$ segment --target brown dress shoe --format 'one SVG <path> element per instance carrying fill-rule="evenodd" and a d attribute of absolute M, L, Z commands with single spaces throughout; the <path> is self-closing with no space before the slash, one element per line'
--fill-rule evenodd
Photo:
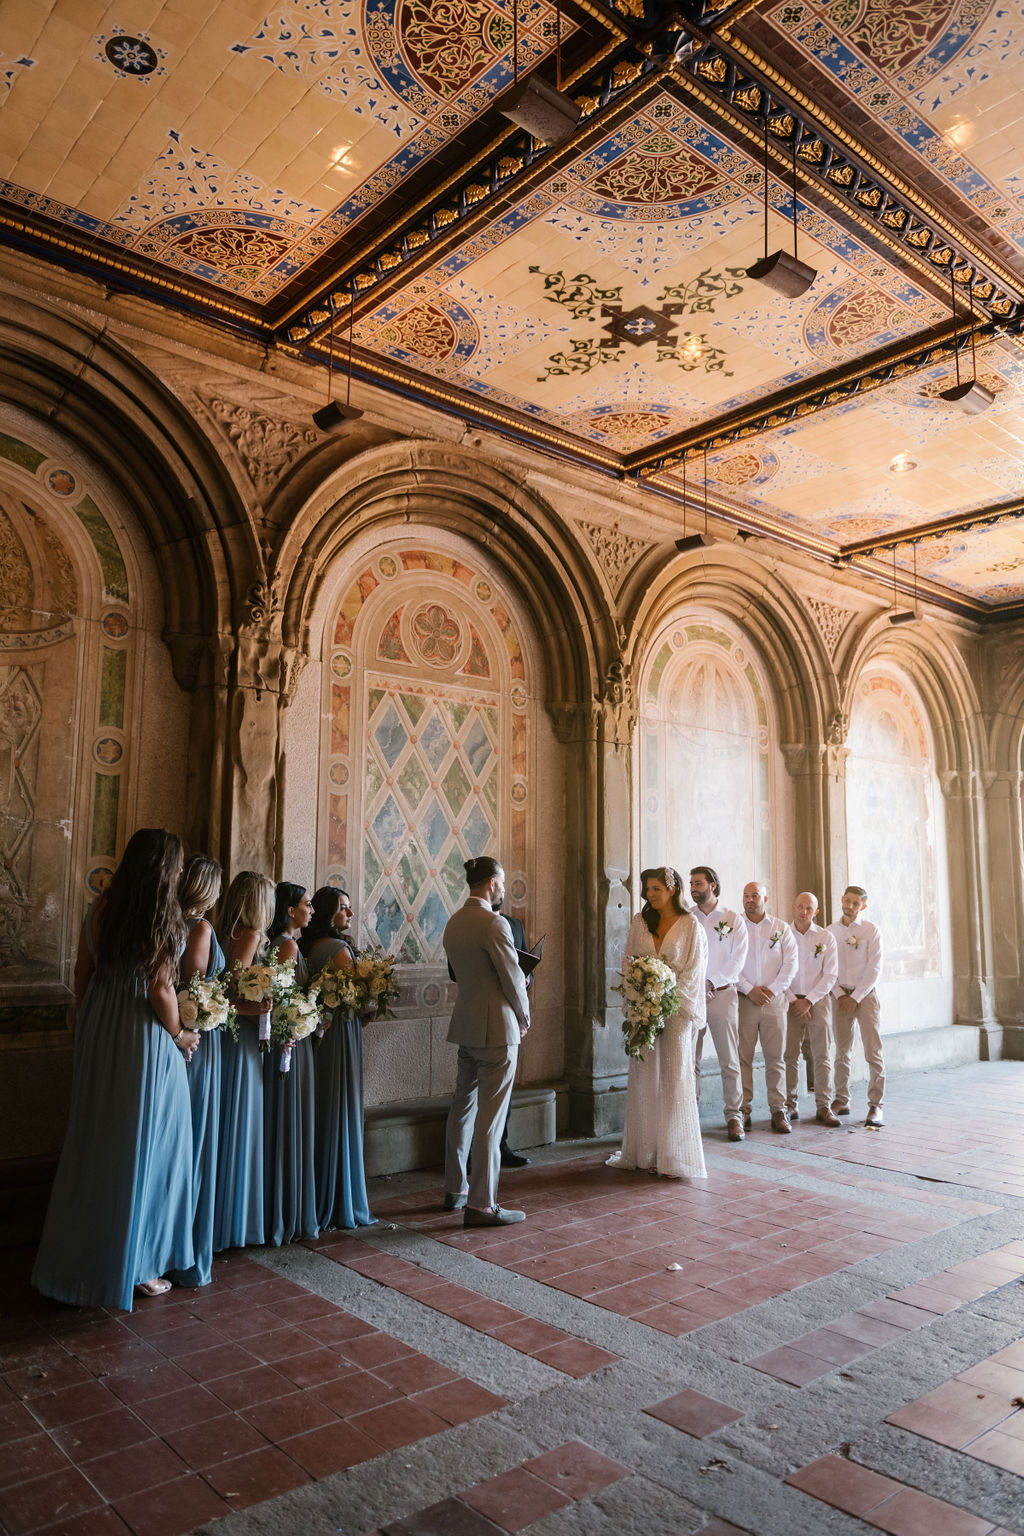
<path fill-rule="evenodd" d="M 752 1128 L 752 1119 L 750 1114 L 746 1114 L 743 1119 L 743 1127 L 744 1131 L 750 1131 Z"/>
<path fill-rule="evenodd" d="M 745 1134 L 743 1124 L 739 1117 L 733 1117 L 728 1120 L 727 1125 L 727 1133 L 729 1142 L 738 1142 L 745 1139 Z"/>
<path fill-rule="evenodd" d="M 883 1124 L 883 1115 L 881 1109 L 875 1106 L 869 1106 L 865 1122 L 866 1128 L 881 1128 Z"/>
<path fill-rule="evenodd" d="M 787 1114 L 784 1110 L 773 1110 L 771 1116 L 771 1131 L 781 1134 L 791 1134 L 791 1128 Z"/>
<path fill-rule="evenodd" d="M 849 1104 L 840 1104 L 837 1100 L 831 1105 L 832 1112 L 838 1116 L 848 1116 L 850 1112 Z"/>
<path fill-rule="evenodd" d="M 817 1108 L 815 1119 L 819 1123 L 831 1127 L 839 1127 L 841 1123 L 838 1117 L 827 1106 Z"/>

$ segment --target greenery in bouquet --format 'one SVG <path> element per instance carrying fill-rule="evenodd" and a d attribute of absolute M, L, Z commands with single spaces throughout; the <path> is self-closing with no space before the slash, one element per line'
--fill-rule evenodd
<path fill-rule="evenodd" d="M 392 1004 L 398 1000 L 400 989 L 395 973 L 395 958 L 378 943 L 362 950 L 354 963 L 354 979 L 360 990 L 361 1001 L 356 1008 L 357 1012 L 364 1013 L 375 1009 L 379 1018 L 393 1018 Z"/>
<path fill-rule="evenodd" d="M 237 1039 L 237 1015 L 221 978 L 203 979 L 196 971 L 186 988 L 177 992 L 178 1015 L 183 1028 L 203 1032 L 225 1029 Z"/>
<path fill-rule="evenodd" d="M 231 981 L 232 990 L 239 1001 L 270 1005 L 261 1010 L 259 1032 L 259 1049 L 264 1052 L 269 1051 L 271 1042 L 271 1019 L 273 1010 L 281 1000 L 295 991 L 295 959 L 283 962 L 278 959 L 278 951 L 275 947 L 264 959 L 245 966 L 236 961 Z"/>
<path fill-rule="evenodd" d="M 678 1011 L 680 1004 L 675 975 L 665 962 L 653 956 L 632 956 L 623 965 L 623 982 L 613 987 L 624 997 L 624 1017 L 622 1025 L 625 1053 L 642 1061 L 644 1051 L 652 1049 L 664 1029 L 666 1020 Z"/>

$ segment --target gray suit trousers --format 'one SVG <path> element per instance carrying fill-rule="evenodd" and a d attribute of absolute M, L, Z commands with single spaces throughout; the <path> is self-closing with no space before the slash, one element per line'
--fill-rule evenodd
<path fill-rule="evenodd" d="M 500 1142 L 513 1087 L 519 1046 L 480 1047 L 459 1045 L 457 1079 L 446 1128 L 445 1192 L 457 1196 L 467 1186 L 467 1159 L 472 1153 L 472 1172 L 469 1184 L 468 1205 L 476 1209 L 488 1209 L 496 1205 L 500 1163 Z"/>

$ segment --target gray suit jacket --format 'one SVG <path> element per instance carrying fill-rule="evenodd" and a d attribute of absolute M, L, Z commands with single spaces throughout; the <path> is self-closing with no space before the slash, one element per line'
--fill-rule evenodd
<path fill-rule="evenodd" d="M 450 918 L 443 936 L 443 944 L 459 988 L 447 1038 L 449 1042 L 467 1046 L 494 1048 L 519 1044 L 521 1027 L 529 1027 L 530 1015 L 524 976 L 520 969 L 508 925 L 502 917 L 472 897 Z"/>

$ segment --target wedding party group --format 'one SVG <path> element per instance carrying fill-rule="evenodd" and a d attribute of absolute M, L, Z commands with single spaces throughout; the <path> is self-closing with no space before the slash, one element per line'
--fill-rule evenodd
<path fill-rule="evenodd" d="M 742 889 L 742 915 L 722 905 L 716 871 L 706 864 L 690 869 L 688 902 L 680 873 L 668 866 L 641 871 L 642 910 L 630 923 L 623 966 L 624 1038 L 630 1061 L 623 1145 L 610 1164 L 675 1177 L 706 1177 L 699 1117 L 700 1065 L 705 1034 L 710 1031 L 720 1070 L 728 1141 L 741 1142 L 752 1123 L 755 1051 L 760 1043 L 772 1131 L 788 1135 L 800 1117 L 798 1087 L 800 1054 L 806 1047 L 811 1057 L 816 1122 L 835 1129 L 850 1112 L 851 1053 L 858 1028 L 868 1070 L 866 1127 L 882 1127 L 885 1078 L 876 988 L 883 968 L 879 928 L 864 917 L 868 891 L 852 884 L 842 893 L 840 918 L 824 928 L 817 923 L 818 898 L 806 890 L 795 898 L 792 924 L 767 911 L 767 886 L 753 880 Z"/>
<path fill-rule="evenodd" d="M 348 893 L 329 885 L 314 892 L 249 871 L 238 873 L 222 895 L 222 866 L 200 853 L 186 860 L 176 835 L 150 828 L 133 834 L 107 889 L 87 911 L 73 975 L 77 1012 L 69 1121 L 32 1278 L 39 1291 L 64 1303 L 132 1308 L 133 1294 L 160 1295 L 172 1285 L 201 1286 L 210 1282 L 213 1255 L 225 1249 L 313 1238 L 326 1229 L 372 1225 L 363 1164 L 362 1026 L 397 997 L 392 958 L 375 949 L 359 953 L 350 935 L 353 913 Z"/>

